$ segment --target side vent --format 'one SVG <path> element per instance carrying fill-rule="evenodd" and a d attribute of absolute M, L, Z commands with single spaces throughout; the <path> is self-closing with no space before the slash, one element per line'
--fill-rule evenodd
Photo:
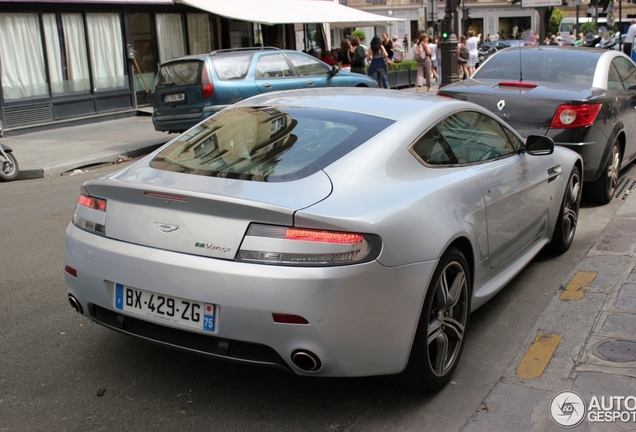
<path fill-rule="evenodd" d="M 21 107 L 14 108 L 8 107 L 3 108 L 3 114 L 5 122 L 5 128 L 9 129 L 15 127 L 26 125 L 51 122 L 53 120 L 52 116 L 51 105 L 41 105 L 43 106 Z"/>

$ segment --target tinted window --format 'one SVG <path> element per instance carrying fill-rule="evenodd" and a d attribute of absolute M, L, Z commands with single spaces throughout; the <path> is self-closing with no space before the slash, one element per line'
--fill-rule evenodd
<path fill-rule="evenodd" d="M 328 75 L 330 70 L 329 66 L 322 62 L 310 56 L 299 53 L 287 53 L 288 58 L 289 58 L 298 72 L 300 76 Z"/>
<path fill-rule="evenodd" d="M 633 62 L 625 58 L 618 57 L 613 62 L 622 80 L 625 88 L 629 90 L 636 90 L 636 67 Z"/>
<path fill-rule="evenodd" d="M 497 121 L 485 115 L 475 112 L 461 112 L 448 117 L 443 120 L 416 142 L 413 146 L 413 151 L 426 163 L 432 165 L 449 165 L 474 163 L 498 158 L 516 152 L 515 147 L 502 127 Z M 517 139 L 517 145 L 521 145 Z"/>
<path fill-rule="evenodd" d="M 624 90 L 623 83 L 615 67 L 614 62 L 609 66 L 608 81 L 608 90 Z"/>
<path fill-rule="evenodd" d="M 246 75 L 252 60 L 252 53 L 222 53 L 224 54 L 213 55 L 212 60 L 216 73 L 219 79 L 224 80 L 243 79 Z"/>
<path fill-rule="evenodd" d="M 572 83 L 591 87 L 595 70 L 599 55 L 588 51 L 580 51 L 575 48 L 569 49 L 557 49 L 543 48 L 519 49 L 504 49 L 491 58 L 475 72 L 474 79 L 484 79 L 509 80 L 518 81 L 521 69 L 524 81 L 543 81 L 561 83 Z"/>
<path fill-rule="evenodd" d="M 292 76 L 293 74 L 287 62 L 282 54 L 273 54 L 271 55 L 264 55 L 258 58 L 256 77 L 259 79 L 268 78 L 280 78 Z"/>
<path fill-rule="evenodd" d="M 390 125 L 394 121 L 359 114 L 316 109 L 268 107 L 242 107 L 223 111 L 185 133 L 176 141 L 157 155 L 150 163 L 153 168 L 196 175 L 233 178 L 256 181 L 291 181 L 310 175 L 334 162 Z"/>
<path fill-rule="evenodd" d="M 201 69 L 203 62 L 201 61 L 187 61 L 185 62 L 178 62 L 166 64 L 161 67 L 160 70 L 155 79 L 155 85 L 173 85 L 177 86 L 182 85 L 192 85 L 200 83 Z"/>

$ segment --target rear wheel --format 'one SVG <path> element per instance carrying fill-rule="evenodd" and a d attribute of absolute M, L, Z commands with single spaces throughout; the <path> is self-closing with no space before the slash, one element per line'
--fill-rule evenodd
<path fill-rule="evenodd" d="M 433 391 L 441 388 L 448 383 L 457 365 L 464 346 L 465 333 L 467 328 L 470 308 L 470 290 L 471 279 L 468 265 L 462 252 L 452 247 L 444 254 L 439 262 L 428 290 L 408 362 L 404 371 L 394 378 L 400 384 L 422 390 Z"/>
<path fill-rule="evenodd" d="M 17 178 L 19 169 L 17 161 L 11 152 L 5 152 L 7 159 L 0 153 L 0 181 L 9 181 L 13 180 Z"/>
<path fill-rule="evenodd" d="M 578 220 L 582 189 L 580 173 L 579 168 L 574 166 L 568 180 L 564 194 L 560 211 L 552 238 L 550 245 L 550 249 L 559 254 L 566 252 L 570 247 L 573 241 Z"/>
<path fill-rule="evenodd" d="M 606 166 L 601 176 L 594 182 L 586 184 L 585 191 L 586 198 L 590 201 L 602 204 L 606 204 L 610 202 L 614 195 L 617 187 L 621 161 L 620 147 L 618 141 L 615 141 L 612 147 Z"/>

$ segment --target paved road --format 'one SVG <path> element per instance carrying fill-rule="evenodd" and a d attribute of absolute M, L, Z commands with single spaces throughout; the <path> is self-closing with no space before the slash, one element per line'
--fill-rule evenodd
<path fill-rule="evenodd" d="M 352 379 L 301 378 L 276 370 L 256 368 L 213 360 L 152 345 L 107 330 L 72 311 L 67 302 L 62 270 L 63 236 L 82 182 L 117 169 L 109 166 L 83 175 L 0 184 L 0 227 L 2 237 L 0 261 L 0 431 L 170 430 L 269 431 L 401 431 L 410 430 L 455 431 L 462 428 L 503 374 L 552 296 L 578 261 L 584 256 L 621 204 L 618 199 L 604 207 L 583 207 L 574 247 L 561 258 L 542 254 L 494 299 L 472 315 L 468 342 L 452 384 L 433 395 L 393 387 L 374 378 Z"/>

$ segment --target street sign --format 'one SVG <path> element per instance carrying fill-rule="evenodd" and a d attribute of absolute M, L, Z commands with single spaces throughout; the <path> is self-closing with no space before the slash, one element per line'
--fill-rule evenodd
<path fill-rule="evenodd" d="M 418 29 L 421 33 L 422 32 L 426 30 L 426 8 L 418 8 Z"/>
<path fill-rule="evenodd" d="M 613 13 L 609 11 L 606 17 L 606 21 L 607 23 L 610 27 L 614 25 L 615 21 L 615 17 Z"/>

